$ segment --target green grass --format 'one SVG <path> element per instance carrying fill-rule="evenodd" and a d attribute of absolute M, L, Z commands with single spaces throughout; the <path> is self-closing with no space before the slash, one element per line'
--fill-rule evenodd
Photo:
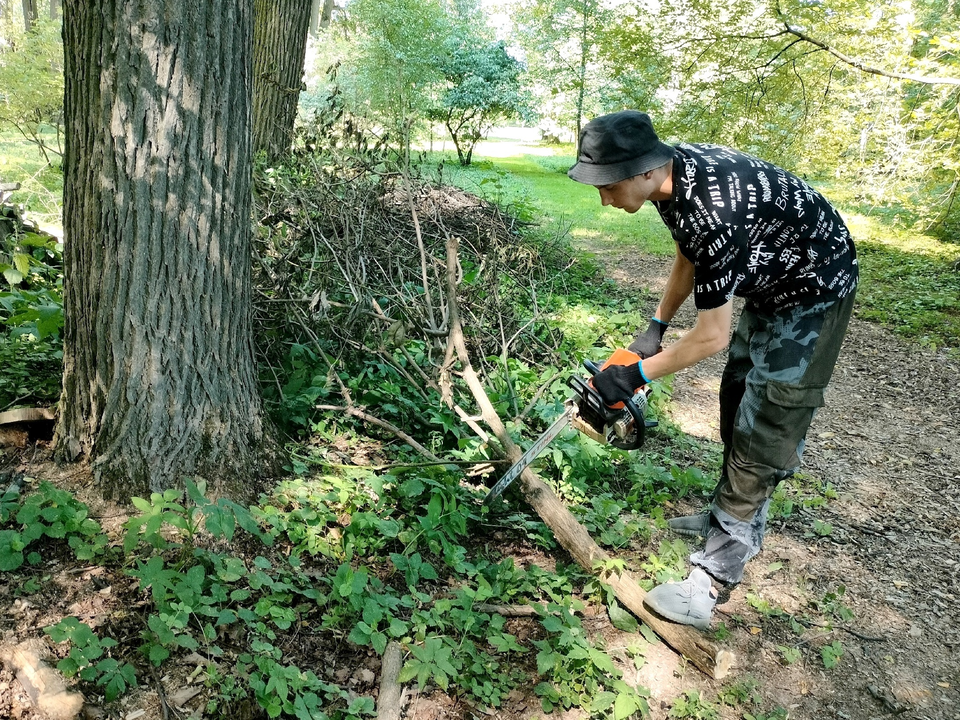
<path fill-rule="evenodd" d="M 883 225 L 877 219 L 851 215 L 848 222 L 857 241 L 861 278 L 857 301 L 857 317 L 890 326 L 897 333 L 928 347 L 960 350 L 960 265 L 960 245 L 945 243 L 929 236 Z"/>
<path fill-rule="evenodd" d="M 535 218 L 551 234 L 567 230 L 573 240 L 586 250 L 595 251 L 607 249 L 614 244 L 635 248 L 641 252 L 672 256 L 674 249 L 673 241 L 654 208 L 648 205 L 633 216 L 615 208 L 602 208 L 596 189 L 570 180 L 565 173 L 573 163 L 572 149 L 561 147 L 555 156 L 523 152 L 524 146 L 516 146 L 518 155 L 502 156 L 502 150 L 496 154 L 484 155 L 482 150 L 493 147 L 493 142 L 480 145 L 471 167 L 461 168 L 452 157 L 447 159 L 444 170 L 444 180 L 489 199 L 522 208 L 530 218 Z"/>
<path fill-rule="evenodd" d="M 904 337 L 925 346 L 960 351 L 960 245 L 904 228 L 902 218 L 909 208 L 897 215 L 878 214 L 865 215 L 853 188 L 816 183 L 842 212 L 857 243 L 861 274 L 856 313 L 859 318 L 883 324 Z M 572 147 L 559 147 L 552 156 L 547 149 L 508 143 L 487 142 L 478 147 L 473 168 L 460 168 L 454 159 L 448 159 L 444 179 L 488 198 L 523 209 L 529 217 L 537 218 L 551 234 L 568 230 L 577 246 L 594 253 L 618 245 L 636 248 L 638 252 L 672 255 L 673 243 L 655 210 L 648 205 L 635 215 L 601 206 L 595 189 L 569 180 L 565 173 L 574 161 Z"/>

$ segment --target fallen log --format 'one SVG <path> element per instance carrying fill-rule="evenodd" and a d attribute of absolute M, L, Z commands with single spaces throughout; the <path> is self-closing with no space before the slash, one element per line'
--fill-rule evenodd
<path fill-rule="evenodd" d="M 720 647 L 691 626 L 673 623 L 651 613 L 643 604 L 645 592 L 631 574 L 625 571 L 610 573 L 603 569 L 612 558 L 594 540 L 547 485 L 528 466 L 520 476 L 522 494 L 553 533 L 556 539 L 585 570 L 594 574 L 611 587 L 618 600 L 670 646 L 688 659 L 701 671 L 718 681 L 727 676 L 735 664 L 735 653 Z M 523 452 L 513 441 L 488 397 L 471 363 L 460 322 L 456 293 L 457 240 L 448 234 L 446 243 L 447 295 L 450 328 L 449 336 L 461 365 L 462 374 L 480 408 L 483 419 L 500 442 L 509 460 L 516 463 Z"/>
<path fill-rule="evenodd" d="M 44 421 L 53 421 L 57 418 L 55 409 L 49 408 L 20 408 L 3 412 L 0 412 L 0 425 L 19 423 L 24 423 Z"/>
<path fill-rule="evenodd" d="M 68 690 L 60 673 L 43 662 L 40 658 L 44 648 L 39 641 L 28 641 L 15 646 L 0 647 L 0 659 L 19 682 L 29 697 L 34 708 L 51 720 L 72 720 L 77 717 L 83 706 L 84 700 L 81 694 Z"/>
<path fill-rule="evenodd" d="M 401 687 L 398 680 L 402 665 L 402 655 L 400 645 L 396 642 L 390 642 L 386 648 L 382 660 L 380 685 L 377 706 L 377 720 L 399 720 L 401 713 Z"/>

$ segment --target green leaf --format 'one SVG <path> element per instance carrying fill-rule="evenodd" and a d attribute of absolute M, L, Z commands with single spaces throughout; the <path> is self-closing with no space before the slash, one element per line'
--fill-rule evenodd
<path fill-rule="evenodd" d="M 416 677 L 422 665 L 421 661 L 414 659 L 409 659 L 404 665 L 398 677 L 398 682 L 402 684 L 408 682 Z"/>
<path fill-rule="evenodd" d="M 132 497 L 131 502 L 136 508 L 142 512 L 146 513 L 152 511 L 152 505 L 150 501 L 139 497 Z"/>
<path fill-rule="evenodd" d="M 630 613 L 623 608 L 615 601 L 608 606 L 608 612 L 610 620 L 614 627 L 623 632 L 634 633 L 638 631 L 639 623 L 637 619 Z"/>
<path fill-rule="evenodd" d="M 3 276 L 10 285 L 13 286 L 17 285 L 23 281 L 24 275 L 15 268 L 9 266 L 2 271 Z"/>
<path fill-rule="evenodd" d="M 609 691 L 602 691 L 595 696 L 590 706 L 591 713 L 597 713 L 605 711 L 612 706 L 618 697 L 617 694 Z"/>
<path fill-rule="evenodd" d="M 123 675 L 119 673 L 113 673 L 104 688 L 104 697 L 107 702 L 111 702 L 121 695 L 127 688 L 127 683 Z"/>
<path fill-rule="evenodd" d="M 71 677 L 77 673 L 79 669 L 79 665 L 75 659 L 71 657 L 65 657 L 57 663 L 57 669 L 66 676 Z"/>
<path fill-rule="evenodd" d="M 216 626 L 232 624 L 237 621 L 237 615 L 233 610 L 227 609 L 222 609 L 217 617 L 215 624 Z"/>
<path fill-rule="evenodd" d="M 148 656 L 149 660 L 155 667 L 159 667 L 170 655 L 169 651 L 161 645 L 157 644 L 153 644 L 149 646 Z"/>
<path fill-rule="evenodd" d="M 544 675 L 554 668 L 560 657 L 556 652 L 545 650 L 541 650 L 537 656 L 537 671 L 539 675 Z"/>
<path fill-rule="evenodd" d="M 629 717 L 643 707 L 637 700 L 643 700 L 630 693 L 621 693 L 617 695 L 614 705 L 614 720 L 623 720 Z"/>
<path fill-rule="evenodd" d="M 640 633 L 648 643 L 655 644 L 660 642 L 659 637 L 653 632 L 651 628 L 645 624 L 640 624 Z"/>
<path fill-rule="evenodd" d="M 28 275 L 30 263 L 30 256 L 22 253 L 13 253 L 13 264 L 22 276 Z"/>
<path fill-rule="evenodd" d="M 17 569 L 23 564 L 24 558 L 22 551 L 24 547 L 24 543 L 19 532 L 12 530 L 0 530 L 0 571 L 9 571 Z"/>
<path fill-rule="evenodd" d="M 361 622 L 354 626 L 348 636 L 348 640 L 352 643 L 359 646 L 364 646 L 368 644 L 371 638 L 370 629 L 366 623 Z"/>

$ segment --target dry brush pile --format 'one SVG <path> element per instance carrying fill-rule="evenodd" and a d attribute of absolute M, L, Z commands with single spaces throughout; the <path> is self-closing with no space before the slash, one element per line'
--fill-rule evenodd
<path fill-rule="evenodd" d="M 281 398 L 292 348 L 307 348 L 331 368 L 328 383 L 337 383 L 336 370 L 356 361 L 374 358 L 393 367 L 423 400 L 438 391 L 447 406 L 466 419 L 454 396 L 457 374 L 452 338 L 450 288 L 455 286 L 465 341 L 482 377 L 501 372 L 512 358 L 554 366 L 560 339 L 543 318 L 548 298 L 556 293 L 574 259 L 564 238 L 531 237 L 526 228 L 495 206 L 459 189 L 438 185 L 393 163 L 387 146 L 368 144 L 349 124 L 337 121 L 321 127 L 285 165 L 257 173 L 256 308 L 259 347 L 264 366 L 271 369 Z M 344 407 L 360 413 L 347 388 L 340 384 Z M 447 256 L 450 243 L 458 247 L 453 257 Z"/>

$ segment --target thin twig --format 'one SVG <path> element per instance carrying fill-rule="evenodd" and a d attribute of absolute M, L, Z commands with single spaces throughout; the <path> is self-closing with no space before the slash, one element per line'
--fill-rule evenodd
<path fill-rule="evenodd" d="M 398 427 L 389 422 L 376 417 L 355 406 L 349 404 L 345 406 L 317 405 L 316 409 L 332 411 L 340 411 L 386 430 L 392 433 L 430 460 L 440 464 L 445 464 L 442 460 Z M 346 394 L 345 399 L 352 402 Z"/>

